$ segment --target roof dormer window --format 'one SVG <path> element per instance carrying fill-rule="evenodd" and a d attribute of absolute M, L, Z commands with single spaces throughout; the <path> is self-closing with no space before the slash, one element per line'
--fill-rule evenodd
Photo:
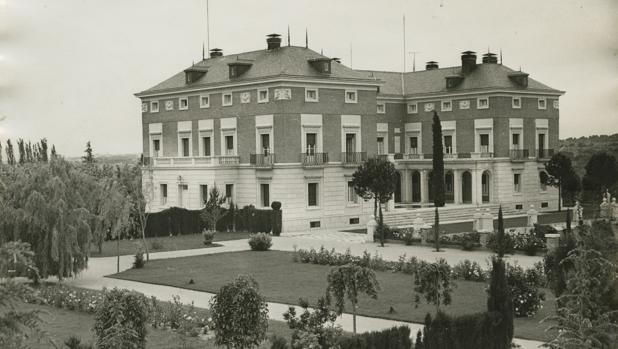
<path fill-rule="evenodd" d="M 207 73 L 208 69 L 208 67 L 200 66 L 192 66 L 184 71 L 185 73 L 185 80 L 186 84 L 190 84 L 195 82 L 201 79 Z"/>
<path fill-rule="evenodd" d="M 331 72 L 331 59 L 327 58 L 323 57 L 325 58 L 319 58 L 311 59 L 308 61 L 311 66 L 319 72 L 325 74 L 330 74 Z"/>
<path fill-rule="evenodd" d="M 250 61 L 246 60 L 242 60 L 238 59 L 239 60 L 229 63 L 228 62 L 229 70 L 229 78 L 232 79 L 240 77 L 243 74 L 247 71 L 248 71 L 252 64 Z"/>
<path fill-rule="evenodd" d="M 509 79 L 517 85 L 524 88 L 528 86 L 528 78 L 529 74 L 520 71 L 518 72 L 513 72 L 508 75 Z"/>

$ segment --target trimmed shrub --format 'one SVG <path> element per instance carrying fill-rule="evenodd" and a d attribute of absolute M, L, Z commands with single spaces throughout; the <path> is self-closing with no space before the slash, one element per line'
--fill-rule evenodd
<path fill-rule="evenodd" d="M 159 241 L 157 240 L 155 240 L 150 243 L 150 249 L 154 251 L 160 250 L 164 248 L 163 244 Z"/>
<path fill-rule="evenodd" d="M 340 349 L 410 349 L 412 345 L 412 342 L 410 338 L 410 330 L 408 326 L 400 326 L 398 327 L 394 327 L 380 331 L 375 331 L 353 336 L 348 335 L 342 336 L 337 339 L 337 345 L 339 345 Z"/>
<path fill-rule="evenodd" d="M 504 236 L 504 253 L 508 254 L 512 254 L 514 251 L 514 244 L 513 237 L 509 234 L 505 233 Z M 496 253 L 498 252 L 498 248 L 496 240 L 496 232 L 489 234 L 487 242 L 487 247 L 491 250 Z"/>
<path fill-rule="evenodd" d="M 398 239 L 402 241 L 408 246 L 413 244 L 413 242 L 417 242 L 421 240 L 420 239 L 415 237 L 413 228 L 405 228 L 398 230 L 394 230 L 392 234 L 393 238 Z"/>
<path fill-rule="evenodd" d="M 461 280 L 483 282 L 487 280 L 489 276 L 487 272 L 483 270 L 481 266 L 476 262 L 472 262 L 469 260 L 464 260 L 455 265 L 452 269 L 452 277 L 455 279 Z"/>
<path fill-rule="evenodd" d="M 535 315 L 538 310 L 542 308 L 545 298 L 545 294 L 540 288 L 544 286 L 546 282 L 542 270 L 542 266 L 539 264 L 532 268 L 524 270 L 521 266 L 508 264 L 507 269 L 507 282 L 512 297 L 514 308 L 514 313 L 515 317 L 530 317 Z"/>
<path fill-rule="evenodd" d="M 277 201 L 273 201 L 271 204 L 271 208 L 276 211 L 281 209 L 282 204 L 281 206 L 281 202 Z"/>
<path fill-rule="evenodd" d="M 82 344 L 81 342 L 81 338 L 80 338 L 76 336 L 71 336 L 63 343 L 70 349 L 91 349 L 93 345 L 87 344 Z"/>
<path fill-rule="evenodd" d="M 97 348 L 104 349 L 129 348 L 136 348 L 141 349 L 145 348 L 146 341 L 147 303 L 146 299 L 143 295 L 135 292 L 115 288 L 109 291 L 105 291 L 103 301 L 98 306 L 95 315 L 94 329 L 96 340 Z"/>
<path fill-rule="evenodd" d="M 144 267 L 145 263 L 144 258 L 144 254 L 141 252 L 137 252 L 134 257 L 133 268 L 135 269 L 139 269 Z"/>
<path fill-rule="evenodd" d="M 248 242 L 251 248 L 251 250 L 256 251 L 265 251 L 269 250 L 272 245 L 272 238 L 268 235 L 264 233 L 259 233 L 255 234 L 251 234 Z"/>
<path fill-rule="evenodd" d="M 203 244 L 206 245 L 211 245 L 214 240 L 216 233 L 215 231 L 211 230 L 204 229 L 202 232 L 203 240 Z"/>

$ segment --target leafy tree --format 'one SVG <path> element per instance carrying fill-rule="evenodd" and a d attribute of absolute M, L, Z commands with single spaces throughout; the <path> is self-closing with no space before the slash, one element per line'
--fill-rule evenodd
<path fill-rule="evenodd" d="M 611 348 L 618 339 L 618 311 L 610 309 L 606 306 L 603 297 L 615 284 L 616 274 L 616 265 L 604 257 L 599 251 L 581 248 L 576 248 L 561 263 L 567 263 L 573 268 L 569 269 L 565 292 L 558 299 L 558 308 L 555 315 L 550 316 L 543 320 L 555 322 L 548 330 L 557 330 L 557 336 L 544 346 L 554 349 L 571 348 Z"/>
<path fill-rule="evenodd" d="M 441 124 L 439 116 L 436 111 L 434 111 L 432 128 L 433 140 L 433 144 L 432 148 L 433 150 L 431 182 L 433 188 L 434 205 L 437 207 L 443 207 L 445 204 L 445 187 L 444 164 L 444 155 Z"/>
<path fill-rule="evenodd" d="M 492 258 L 492 266 L 490 284 L 488 290 L 489 296 L 487 302 L 487 308 L 489 315 L 493 320 L 492 335 L 494 339 L 494 344 L 496 349 L 506 349 L 511 347 L 514 330 L 513 317 L 514 317 L 512 297 L 510 293 L 507 281 L 506 269 L 504 261 L 499 256 Z"/>
<path fill-rule="evenodd" d="M 580 189 L 579 179 L 571 163 L 571 159 L 562 153 L 555 153 L 545 165 L 545 168 L 547 172 L 547 176 L 541 175 L 541 181 L 547 185 L 558 188 L 559 197 L 558 206 L 558 210 L 561 211 L 563 195 L 567 197 L 572 201 L 575 195 Z"/>
<path fill-rule="evenodd" d="M 374 216 L 375 218 L 379 207 L 379 220 L 380 240 L 382 246 L 384 246 L 384 237 L 382 205 L 388 202 L 391 198 L 396 188 L 396 182 L 398 178 L 394 165 L 388 160 L 380 158 L 370 158 L 358 167 L 353 176 L 353 183 L 356 194 L 367 200 L 374 199 Z"/>
<path fill-rule="evenodd" d="M 567 274 L 572 267 L 568 261 L 564 262 L 570 252 L 578 246 L 571 230 L 567 229 L 563 235 L 559 239 L 558 248 L 548 251 L 543 261 L 545 274 L 548 282 L 548 286 L 552 291 L 556 297 L 560 297 L 566 288 Z"/>
<path fill-rule="evenodd" d="M 446 305 L 450 304 L 452 299 L 451 295 L 455 286 L 451 281 L 451 269 L 445 259 L 441 258 L 436 262 L 432 263 L 421 261 L 414 273 L 414 301 L 416 308 L 420 304 L 421 294 L 427 303 L 436 305 L 436 311 L 439 311 L 440 305 Z"/>
<path fill-rule="evenodd" d="M 6 143 L 7 143 L 6 150 L 7 160 L 7 164 L 11 165 L 15 165 L 15 158 L 14 151 L 12 143 L 10 139 L 8 139 Z"/>
<path fill-rule="evenodd" d="M 93 152 L 90 141 L 88 141 L 86 145 L 85 154 L 82 158 L 84 163 L 89 164 L 91 164 L 95 162 L 95 158 L 94 157 Z"/>
<path fill-rule="evenodd" d="M 585 167 L 585 174 L 582 180 L 582 186 L 587 195 L 588 200 L 594 203 L 598 202 L 602 193 L 616 183 L 618 178 L 618 164 L 615 157 L 607 153 L 603 152 L 592 155 Z"/>
<path fill-rule="evenodd" d="M 356 314 L 358 303 L 359 294 L 365 294 L 373 299 L 377 299 L 377 294 L 380 289 L 379 283 L 376 278 L 374 270 L 351 263 L 344 265 L 332 268 L 329 273 L 327 279 L 328 282 L 327 293 L 328 300 L 332 296 L 335 301 L 335 307 L 340 315 L 344 310 L 346 296 L 352 305 L 353 327 L 353 333 L 356 333 Z"/>
<path fill-rule="evenodd" d="M 303 313 L 297 317 L 296 308 L 292 306 L 289 307 L 288 311 L 283 314 L 284 319 L 290 329 L 294 331 L 292 335 L 292 346 L 299 344 L 298 340 L 304 332 L 315 335 L 319 344 L 322 348 L 329 348 L 333 347 L 337 338 L 341 335 L 342 331 L 340 327 L 335 325 L 338 314 L 330 308 L 330 305 L 325 297 L 320 297 L 313 311 L 310 311 L 309 304 L 306 300 L 300 299 L 299 306 L 303 309 Z"/>
<path fill-rule="evenodd" d="M 219 190 L 215 183 L 210 190 L 208 199 L 205 203 L 205 206 L 200 215 L 201 215 L 202 220 L 208 224 L 209 228 L 216 232 L 217 229 L 217 224 L 223 216 L 223 212 L 224 210 L 222 206 L 225 203 L 226 199 L 225 197 L 221 195 Z"/>
<path fill-rule="evenodd" d="M 259 292 L 259 285 L 252 277 L 240 275 L 234 281 L 223 286 L 215 296 L 211 299 L 210 306 L 215 333 L 215 344 L 236 349 L 256 347 L 265 339 L 268 326 L 268 309 L 266 300 Z"/>

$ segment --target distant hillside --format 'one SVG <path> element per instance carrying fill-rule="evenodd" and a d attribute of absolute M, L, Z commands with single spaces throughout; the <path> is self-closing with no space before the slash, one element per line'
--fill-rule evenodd
<path fill-rule="evenodd" d="M 126 164 L 133 165 L 138 163 L 141 154 L 95 154 L 94 156 L 97 163 L 101 164 L 120 165 Z M 71 157 L 66 159 L 69 161 L 73 161 L 78 162 L 82 161 L 82 157 Z"/>
<path fill-rule="evenodd" d="M 583 176 L 585 172 L 585 165 L 593 154 L 599 152 L 606 152 L 612 155 L 618 159 L 618 134 L 611 135 L 599 135 L 575 138 L 568 138 L 560 141 L 560 146 L 559 151 L 567 153 L 570 153 L 574 168 L 579 175 Z"/>

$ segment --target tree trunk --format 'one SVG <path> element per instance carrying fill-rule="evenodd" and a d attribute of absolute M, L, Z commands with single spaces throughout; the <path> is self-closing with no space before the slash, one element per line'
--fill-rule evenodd
<path fill-rule="evenodd" d="M 149 250 L 145 235 L 145 234 L 147 223 L 148 216 L 146 214 L 142 219 L 142 225 L 141 223 L 142 229 L 142 238 L 146 255 L 146 260 L 149 261 Z"/>
<path fill-rule="evenodd" d="M 377 205 L 378 207 L 377 200 L 377 199 L 374 195 L 374 214 L 373 212 L 374 219 L 377 218 Z"/>
<path fill-rule="evenodd" d="M 379 219 L 380 235 L 380 239 L 381 247 L 384 247 L 384 238 L 385 240 L 384 233 L 383 218 L 382 207 L 380 203 L 379 208 Z"/>
<path fill-rule="evenodd" d="M 356 334 L 356 309 L 357 305 L 355 304 L 353 304 L 352 314 L 353 318 L 353 333 Z"/>
<path fill-rule="evenodd" d="M 561 211 L 562 197 L 562 180 L 560 180 L 560 182 L 558 186 L 559 196 L 558 206 L 558 210 L 559 212 Z"/>
<path fill-rule="evenodd" d="M 116 246 L 117 252 L 117 273 L 121 272 L 119 270 L 120 255 L 119 250 L 119 238 L 118 234 L 116 238 L 117 242 Z"/>

